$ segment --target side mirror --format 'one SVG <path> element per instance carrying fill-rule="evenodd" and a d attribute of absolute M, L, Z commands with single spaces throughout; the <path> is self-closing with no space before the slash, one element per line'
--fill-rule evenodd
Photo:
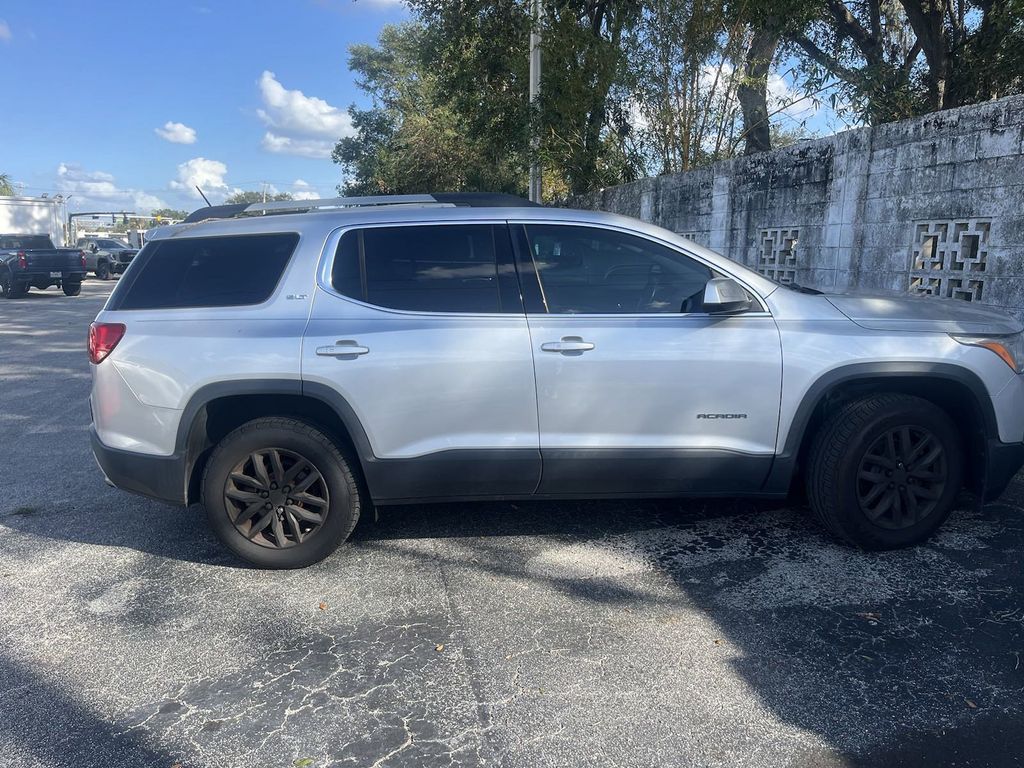
<path fill-rule="evenodd" d="M 92 243 L 89 247 L 90 252 L 94 253 L 98 251 L 98 246 L 96 243 Z"/>
<path fill-rule="evenodd" d="M 712 314 L 727 314 L 743 312 L 751 309 L 752 303 L 746 291 L 737 283 L 729 278 L 713 278 L 706 283 L 703 302 L 705 311 Z"/>

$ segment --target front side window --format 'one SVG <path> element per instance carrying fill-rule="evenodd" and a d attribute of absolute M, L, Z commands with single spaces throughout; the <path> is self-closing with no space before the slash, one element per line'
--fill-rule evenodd
<path fill-rule="evenodd" d="M 262 303 L 271 296 L 299 240 L 297 233 L 275 233 L 271 234 L 185 238 L 153 241 L 142 250 L 131 272 L 134 277 L 120 283 L 112 296 L 111 309 L 164 309 L 194 307 L 238 306 Z"/>
<path fill-rule="evenodd" d="M 333 289 L 342 294 L 379 307 L 409 311 L 449 313 L 495 313 L 513 311 L 506 286 L 508 278 L 515 282 L 514 265 L 503 254 L 510 250 L 507 229 L 486 224 L 381 226 L 350 230 L 342 235 L 334 260 L 331 277 Z"/>
<path fill-rule="evenodd" d="M 580 226 L 530 224 L 525 227 L 531 266 L 537 277 L 547 312 L 561 314 L 629 314 L 702 312 L 704 291 L 707 281 L 717 275 L 708 267 L 674 250 L 643 238 L 611 230 Z"/>

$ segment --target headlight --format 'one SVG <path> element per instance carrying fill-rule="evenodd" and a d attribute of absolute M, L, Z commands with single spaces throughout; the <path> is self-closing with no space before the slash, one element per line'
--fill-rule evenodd
<path fill-rule="evenodd" d="M 1019 374 L 1024 372 L 1024 332 L 1011 335 L 982 337 L 983 336 L 975 336 L 952 335 L 953 339 L 961 344 L 984 347 L 995 353 L 1012 369 Z"/>

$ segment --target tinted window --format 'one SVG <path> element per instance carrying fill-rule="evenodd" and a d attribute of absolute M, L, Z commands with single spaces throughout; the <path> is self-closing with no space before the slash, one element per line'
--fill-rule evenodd
<path fill-rule="evenodd" d="M 428 225 L 424 226 L 383 227 L 349 231 L 342 236 L 333 266 L 332 284 L 339 293 L 382 307 L 412 311 L 475 313 L 502 312 L 494 229 L 491 225 Z M 509 263 L 502 268 L 514 272 L 514 267 Z"/>
<path fill-rule="evenodd" d="M 54 248 L 51 239 L 47 236 L 21 235 L 0 236 L 0 249 L 11 250 L 45 250 Z"/>
<path fill-rule="evenodd" d="M 113 298 L 113 309 L 155 309 L 212 306 L 233 306 L 257 304 L 266 300 L 274 290 L 297 244 L 298 235 L 293 233 L 159 240 L 146 246 L 130 273 L 130 280 L 119 285 Z"/>
<path fill-rule="evenodd" d="M 703 293 L 707 281 L 714 276 L 709 268 L 671 249 L 642 238 L 609 230 L 577 226 L 527 225 L 526 229 L 533 266 L 541 285 L 548 312 L 573 314 L 662 313 L 698 312 L 703 310 Z"/>

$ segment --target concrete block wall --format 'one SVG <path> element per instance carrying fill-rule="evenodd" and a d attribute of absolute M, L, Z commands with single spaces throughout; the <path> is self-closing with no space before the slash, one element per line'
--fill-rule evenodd
<path fill-rule="evenodd" d="M 575 206 L 613 211 L 656 223 L 761 271 L 824 290 L 891 292 L 946 296 L 998 306 L 1024 319 L 1024 95 L 904 121 L 849 131 L 768 153 L 740 157 L 688 172 L 647 179 L 607 189 L 573 200 Z"/>

